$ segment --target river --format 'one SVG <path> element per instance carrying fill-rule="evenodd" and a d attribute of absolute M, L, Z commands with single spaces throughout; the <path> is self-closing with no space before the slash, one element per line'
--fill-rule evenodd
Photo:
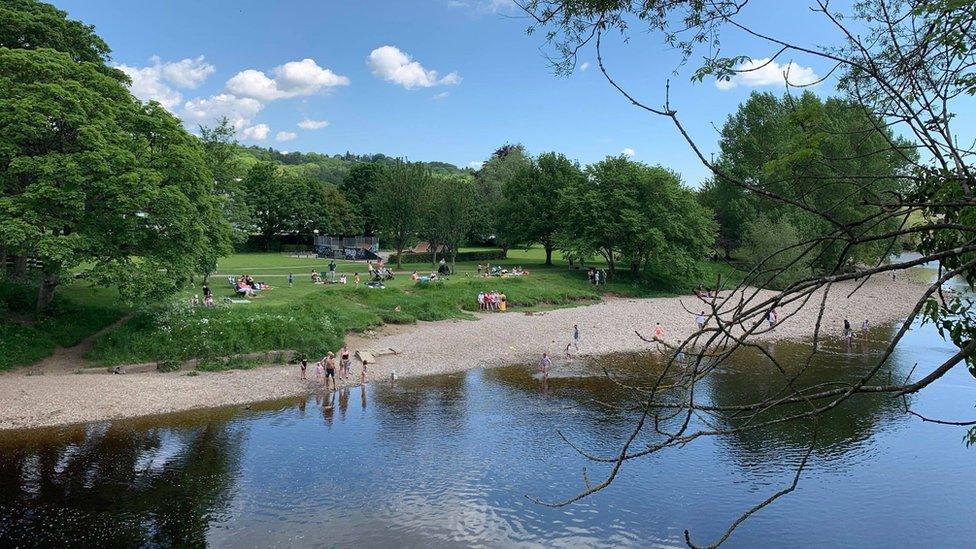
<path fill-rule="evenodd" d="M 738 514 L 788 484 L 810 441 L 811 425 L 793 423 L 754 432 L 705 439 L 625 464 L 619 478 L 606 490 L 565 508 L 553 509 L 531 502 L 526 495 L 555 500 L 580 490 L 583 466 L 596 481 L 607 469 L 589 464 L 558 437 L 558 429 L 589 450 L 613 452 L 633 424 L 634 415 L 592 403 L 594 399 L 621 405 L 634 401 L 632 393 L 607 380 L 594 365 L 559 370 L 544 387 L 527 365 L 400 381 L 252 406 L 0 435 L 0 545 L 41 546 L 67 545 L 360 546 L 682 546 L 685 527 L 697 542 L 712 542 Z M 815 450 L 796 490 L 750 518 L 729 539 L 727 547 L 779 546 L 814 547 L 973 546 L 976 524 L 972 519 L 976 449 L 966 449 L 962 427 L 937 426 L 906 415 L 896 401 L 864 396 L 819 420 Z M 775 381 L 769 370 L 745 354 L 702 387 L 702 399 L 716 403 L 740 402 L 762 395 Z M 913 408 L 927 415 L 959 419 L 974 415 L 974 380 L 962 366 L 912 400 Z M 876 327 L 866 341 L 849 350 L 834 340 L 815 362 L 804 382 L 857 376 L 891 335 L 891 327 Z M 904 378 L 915 363 L 924 367 L 954 352 L 928 325 L 910 331 L 883 374 Z M 638 381 L 655 367 L 653 357 L 627 356 L 603 361 L 618 375 Z M 779 343 L 771 351 L 787 360 L 806 350 L 803 344 Z"/>

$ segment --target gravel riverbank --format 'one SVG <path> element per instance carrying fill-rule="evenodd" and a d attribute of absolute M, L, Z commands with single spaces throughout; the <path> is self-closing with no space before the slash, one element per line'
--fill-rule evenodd
<path fill-rule="evenodd" d="M 703 307 L 694 296 L 640 299 L 609 298 L 597 304 L 530 314 L 517 311 L 481 315 L 477 321 L 447 321 L 381 329 L 374 338 L 354 334 L 347 339 L 352 350 L 395 350 L 398 354 L 381 356 L 378 363 L 369 367 L 369 381 L 386 380 L 394 370 L 399 378 L 458 371 L 484 366 L 535 361 L 542 352 L 550 352 L 558 362 L 571 338 L 573 324 L 580 325 L 580 354 L 593 355 L 646 350 L 649 346 L 634 334 L 635 329 L 650 337 L 657 321 L 665 330 L 665 339 L 676 343 L 696 331 L 695 318 L 684 309 L 699 310 Z M 236 405 L 297 395 L 320 388 L 314 382 L 300 380 L 297 365 L 281 365 L 189 376 L 184 373 L 100 374 L 48 373 L 28 376 L 25 370 L 0 375 L 0 430 L 29 428 L 125 418 L 210 407 Z M 856 329 L 865 318 L 875 325 L 905 317 L 925 287 L 909 280 L 892 281 L 875 278 L 848 299 L 853 283 L 837 284 L 829 292 L 823 326 L 828 334 L 840 335 L 843 319 L 848 318 Z M 763 338 L 802 339 L 811 336 L 820 303 L 817 297 Z M 352 367 L 354 382 L 358 383 L 359 363 Z M 788 307 L 779 312 L 782 319 L 791 311 Z M 308 376 L 314 379 L 314 365 L 309 366 Z"/>

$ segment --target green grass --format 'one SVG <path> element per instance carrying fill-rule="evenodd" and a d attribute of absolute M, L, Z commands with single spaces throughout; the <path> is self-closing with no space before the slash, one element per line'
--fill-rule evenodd
<path fill-rule="evenodd" d="M 76 345 L 85 338 L 118 320 L 126 313 L 127 308 L 119 303 L 117 292 L 110 289 L 93 287 L 85 282 L 73 281 L 59 288 L 55 301 L 44 315 L 37 317 L 33 314 L 34 301 L 36 293 L 35 287 L 7 282 L 0 284 L 0 371 L 37 362 L 51 355 L 57 347 L 70 347 Z"/>
<path fill-rule="evenodd" d="M 338 272 L 349 275 L 349 285 L 312 284 L 310 271 L 326 272 L 329 260 L 293 257 L 287 254 L 267 253 L 237 254 L 222 259 L 210 281 L 218 308 L 189 307 L 190 296 L 201 293 L 199 280 L 194 289 L 182 292 L 169 302 L 144 309 L 122 326 L 99 338 L 87 356 L 97 366 L 159 361 L 173 364 L 191 358 L 201 359 L 201 369 L 248 367 L 246 361 L 239 364 L 225 359 L 268 350 L 294 350 L 315 358 L 340 346 L 347 332 L 359 332 L 385 323 L 408 324 L 420 321 L 473 318 L 478 291 L 498 290 L 506 294 L 510 310 L 526 311 L 571 306 L 598 300 L 605 293 L 629 297 L 665 296 L 687 291 L 699 281 L 683 281 L 681 288 L 655 280 L 633 280 L 622 272 L 609 284 L 596 288 L 589 284 L 584 270 L 570 269 L 559 253 L 554 253 L 554 266 L 543 266 L 545 251 L 537 247 L 524 250 L 510 250 L 508 259 L 490 263 L 508 268 L 519 264 L 531 273 L 524 277 L 484 278 L 477 275 L 478 262 L 458 263 L 455 274 L 438 284 L 420 285 L 410 280 L 409 272 L 429 273 L 431 264 L 405 264 L 382 291 L 352 284 L 352 274 L 358 272 L 365 283 L 365 262 L 336 261 Z M 58 288 L 58 313 L 28 324 L 7 319 L 0 326 L 4 336 L 0 345 L 0 369 L 29 364 L 49 355 L 56 346 L 70 346 L 125 314 L 114 291 L 94 288 L 78 281 Z M 227 277 L 246 274 L 273 286 L 246 305 L 223 305 L 223 298 L 235 296 Z M 701 282 L 708 285 L 716 273 L 728 274 L 732 269 L 715 263 Z M 294 273 L 294 286 L 288 287 L 287 274 Z"/>

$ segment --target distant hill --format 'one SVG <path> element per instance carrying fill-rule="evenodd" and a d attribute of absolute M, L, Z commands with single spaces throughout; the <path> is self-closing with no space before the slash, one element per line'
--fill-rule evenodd
<path fill-rule="evenodd" d="M 354 164 L 363 162 L 384 164 L 392 163 L 397 159 L 383 154 L 359 155 L 349 153 L 332 155 L 312 152 L 283 152 L 270 147 L 266 148 L 254 146 L 239 146 L 240 160 L 246 166 L 258 161 L 273 162 L 313 179 L 339 185 Z M 433 161 L 426 163 L 433 173 L 445 175 L 472 173 L 470 169 L 463 169 L 446 162 Z"/>

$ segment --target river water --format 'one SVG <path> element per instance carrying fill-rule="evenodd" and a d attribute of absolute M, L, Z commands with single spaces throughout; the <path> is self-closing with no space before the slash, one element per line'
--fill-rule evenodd
<path fill-rule="evenodd" d="M 127 545 L 447 547 L 456 546 L 682 546 L 685 527 L 700 544 L 714 541 L 739 514 L 790 483 L 797 464 L 809 447 L 813 425 L 792 423 L 757 431 L 704 439 L 627 463 L 610 488 L 567 507 L 555 509 L 533 503 L 526 496 L 554 499 L 571 495 L 582 488 L 581 472 L 585 466 L 592 481 L 601 480 L 607 469 L 579 457 L 556 432 L 597 453 L 614 452 L 633 424 L 635 415 L 593 403 L 593 399 L 622 406 L 634 401 L 633 393 L 607 380 L 593 364 L 559 368 L 545 386 L 523 365 L 387 383 L 259 405 L 49 430 L 0 434 L 0 546 Z M 726 547 L 972 547 L 975 538 L 976 448 L 967 450 L 963 438 L 967 428 L 934 425 L 905 414 L 899 401 L 866 396 L 843 405 L 817 422 L 815 447 L 797 489 L 748 519 L 728 540 Z M 724 405 L 758 398 L 774 386 L 777 373 L 745 353 L 701 388 L 700 400 Z M 962 365 L 908 403 L 925 415 L 958 420 L 976 418 L 976 382 Z M 851 349 L 833 340 L 801 379 L 805 383 L 858 376 L 891 336 L 892 328 L 878 327 Z M 921 371 L 954 352 L 928 325 L 911 331 L 883 371 L 882 378 L 903 379 L 917 362 Z M 637 384 L 655 368 L 653 356 L 607 358 L 602 365 Z M 781 342 L 770 349 L 778 357 L 795 363 L 807 346 Z M 701 419 L 719 427 L 728 423 L 721 415 Z"/>

